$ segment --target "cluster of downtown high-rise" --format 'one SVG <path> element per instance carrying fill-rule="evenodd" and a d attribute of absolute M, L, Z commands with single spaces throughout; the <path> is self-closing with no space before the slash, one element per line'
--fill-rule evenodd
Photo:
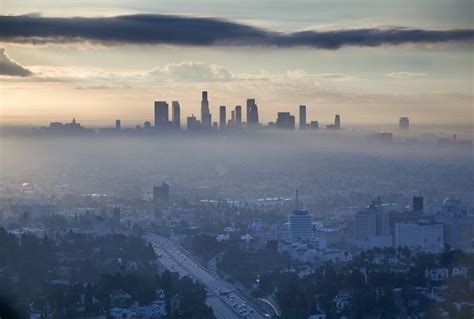
<path fill-rule="evenodd" d="M 186 122 L 188 130 L 205 130 L 231 128 L 241 128 L 243 124 L 242 118 L 242 106 L 238 105 L 232 110 L 230 119 L 227 119 L 227 110 L 226 106 L 219 106 L 219 121 L 212 122 L 212 115 L 210 112 L 208 96 L 208 91 L 202 91 L 201 110 L 200 120 L 193 114 L 187 118 Z M 181 116 L 180 105 L 178 101 L 172 101 L 171 110 L 172 117 L 169 119 L 169 104 L 165 101 L 154 101 L 154 127 L 158 129 L 168 129 L 172 128 L 177 129 L 181 129 Z M 259 124 L 258 108 L 255 99 L 248 98 L 246 106 L 246 114 L 247 122 L 244 123 L 247 128 L 257 128 Z M 145 122 L 145 127 L 152 125 L 150 123 Z"/>
<path fill-rule="evenodd" d="M 222 131 L 236 129 L 256 129 L 263 128 L 285 130 L 296 130 L 296 117 L 289 112 L 278 112 L 276 120 L 264 125 L 259 121 L 259 110 L 254 98 L 248 98 L 246 101 L 246 122 L 243 121 L 242 109 L 242 105 L 236 105 L 230 112 L 230 119 L 228 115 L 227 107 L 222 104 L 219 108 L 218 120 L 213 122 L 209 104 L 208 91 L 203 91 L 201 99 L 200 120 L 193 114 L 186 118 L 186 130 L 192 132 L 209 132 L 218 130 Z M 178 101 L 171 101 L 171 110 L 168 101 L 154 101 L 154 122 L 146 121 L 141 125 L 136 125 L 135 129 L 138 131 L 155 132 L 168 131 L 181 131 L 181 109 Z M 42 127 L 41 131 L 49 133 L 65 133 L 92 132 L 73 119 L 71 123 L 51 122 L 49 127 Z M 299 105 L 299 118 L 298 125 L 300 130 L 318 130 L 320 126 L 318 121 L 315 120 L 307 121 L 306 105 Z M 326 130 L 337 130 L 341 129 L 341 115 L 335 114 L 333 123 L 326 125 Z M 100 132 L 122 132 L 121 119 L 116 119 L 114 128 L 108 128 L 100 129 Z M 399 124 L 399 128 L 405 130 L 409 129 L 409 117 L 400 117 Z M 376 136 L 379 139 L 388 140 L 392 140 L 392 133 L 381 133 Z"/>
<path fill-rule="evenodd" d="M 242 105 L 235 106 L 230 112 L 230 118 L 228 119 L 227 107 L 222 104 L 219 108 L 219 114 L 218 121 L 212 121 L 212 115 L 209 108 L 208 91 L 202 91 L 200 120 L 193 114 L 187 118 L 186 122 L 187 126 L 187 130 L 193 131 L 200 130 L 204 131 L 211 130 L 233 128 L 244 128 L 255 129 L 260 127 L 258 107 L 254 98 L 248 98 L 246 102 L 246 122 L 242 122 Z M 181 116 L 180 105 L 178 101 L 172 101 L 171 108 L 171 120 L 169 114 L 169 104 L 165 101 L 154 101 L 154 127 L 157 129 L 181 129 Z M 272 127 L 282 129 L 294 130 L 296 126 L 295 116 L 288 112 L 278 112 L 276 122 L 269 122 L 268 127 Z M 318 129 L 319 125 L 318 121 L 311 121 L 307 124 L 306 115 L 306 105 L 299 105 L 299 129 Z M 334 123 L 327 126 L 328 129 L 340 129 L 340 116 L 336 114 Z M 151 122 L 145 122 L 145 128 L 151 127 Z"/>

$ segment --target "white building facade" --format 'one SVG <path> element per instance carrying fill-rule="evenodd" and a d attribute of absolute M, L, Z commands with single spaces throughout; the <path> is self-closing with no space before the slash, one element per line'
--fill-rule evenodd
<path fill-rule="evenodd" d="M 414 250 L 429 251 L 438 251 L 444 249 L 444 229 L 443 224 L 435 223 L 406 222 L 404 223 L 395 223 L 395 232 L 394 241 L 395 247 L 407 247 Z"/>

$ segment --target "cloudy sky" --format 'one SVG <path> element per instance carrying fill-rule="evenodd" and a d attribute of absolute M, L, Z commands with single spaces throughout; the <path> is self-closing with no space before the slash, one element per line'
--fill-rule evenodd
<path fill-rule="evenodd" d="M 0 125 L 45 125 L 51 121 L 77 119 L 88 126 L 111 125 L 117 117 L 126 125 L 133 126 L 152 119 L 153 100 L 180 100 L 183 115 L 199 114 L 200 90 L 208 90 L 214 120 L 219 106 L 244 105 L 247 97 L 256 98 L 262 122 L 274 121 L 277 111 L 297 112 L 298 104 L 308 105 L 308 117 L 327 124 L 337 112 L 346 123 L 396 123 L 399 116 L 409 116 L 413 123 L 470 124 L 473 120 L 473 45 L 474 39 L 473 2 L 461 0 L 382 1 L 378 0 L 264 0 L 260 1 L 196 0 L 171 0 L 167 1 L 121 0 L 50 1 L 46 0 L 1 0 L 0 5 Z"/>

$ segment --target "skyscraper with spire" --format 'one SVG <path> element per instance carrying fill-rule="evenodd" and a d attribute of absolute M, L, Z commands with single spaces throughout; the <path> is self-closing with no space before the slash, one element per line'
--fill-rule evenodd
<path fill-rule="evenodd" d="M 202 92 L 201 111 L 201 119 L 202 127 L 205 128 L 211 128 L 212 122 L 211 114 L 209 108 L 208 94 L 207 90 Z"/>

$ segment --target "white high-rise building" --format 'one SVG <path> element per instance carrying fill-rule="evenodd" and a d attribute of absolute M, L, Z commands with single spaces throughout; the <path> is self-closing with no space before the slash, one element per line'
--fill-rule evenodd
<path fill-rule="evenodd" d="M 311 239 L 312 235 L 312 215 L 307 211 L 296 210 L 291 214 L 289 216 L 289 221 L 291 236 L 292 241 L 305 241 Z"/>
<path fill-rule="evenodd" d="M 394 241 L 395 247 L 407 247 L 414 250 L 431 251 L 438 251 L 444 249 L 444 225 L 439 223 L 409 222 L 404 222 L 402 223 L 395 223 L 395 232 Z"/>

